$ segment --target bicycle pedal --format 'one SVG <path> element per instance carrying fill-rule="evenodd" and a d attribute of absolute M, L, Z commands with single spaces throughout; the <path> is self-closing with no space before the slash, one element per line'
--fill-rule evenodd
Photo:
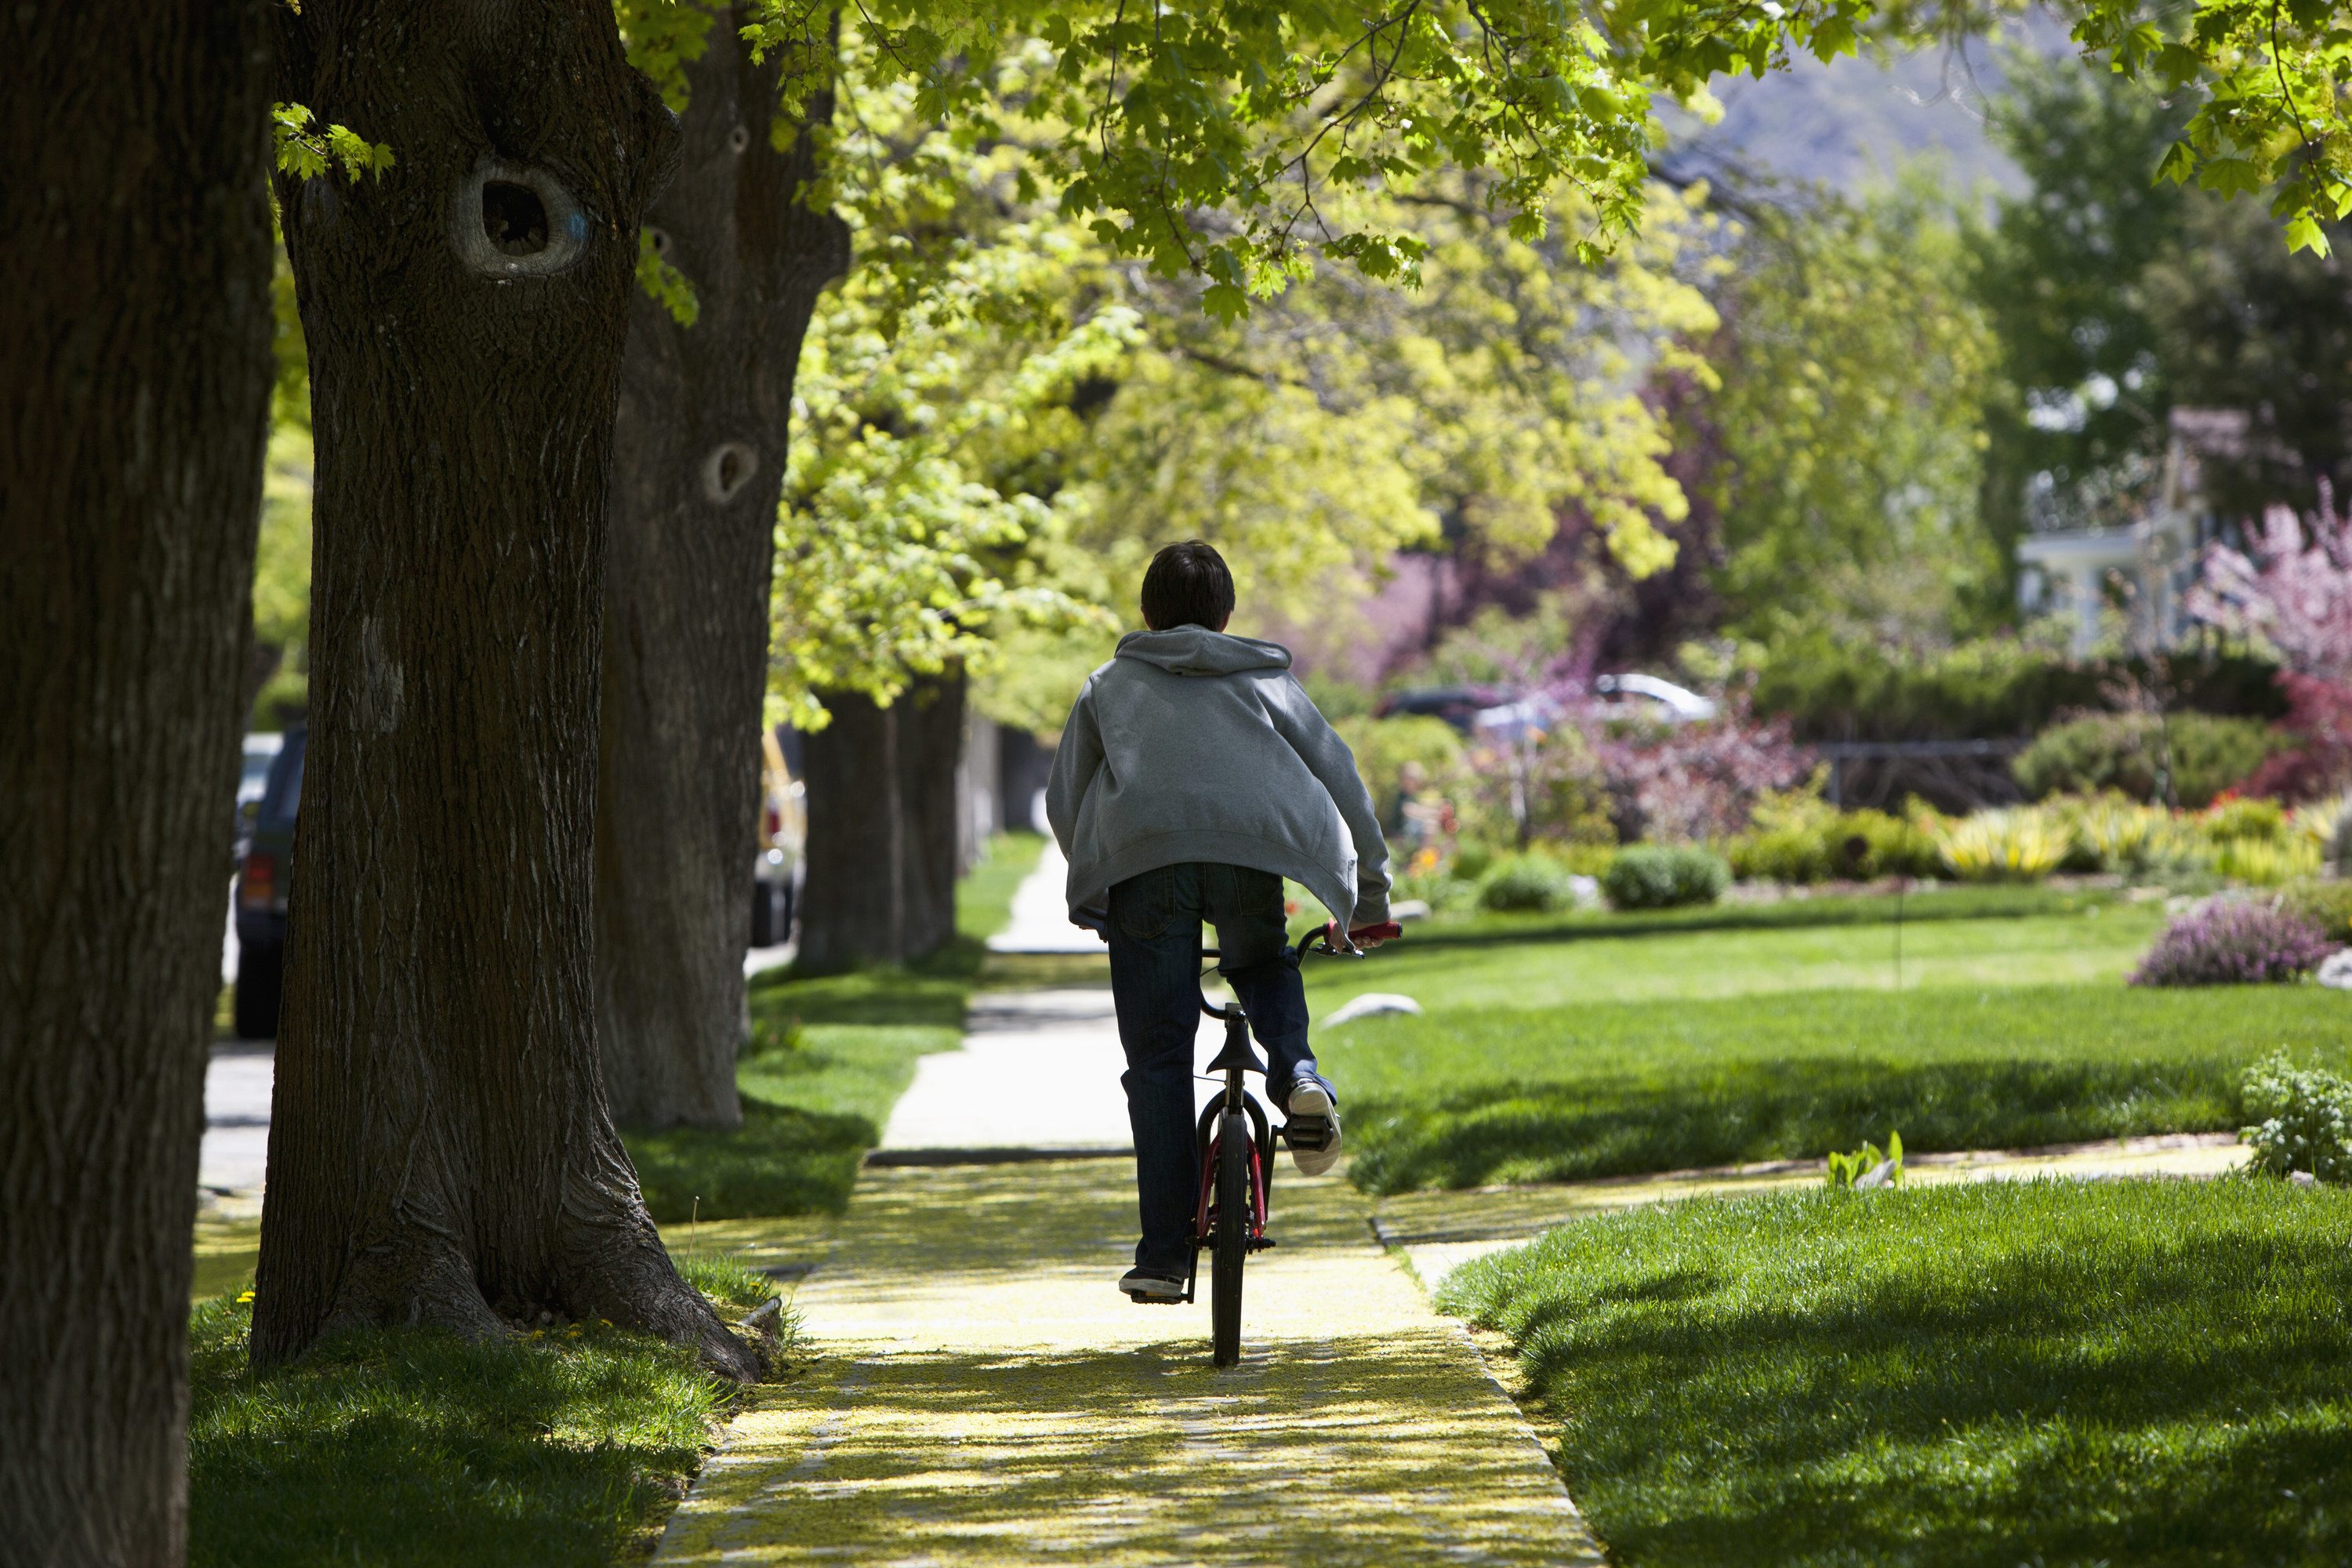
<path fill-rule="evenodd" d="M 1317 1118 L 1313 1120 L 1288 1123 L 1282 1130 L 1284 1140 L 1291 1150 L 1318 1152 L 1329 1147 L 1332 1138 L 1332 1127 L 1328 1120 Z"/>
<path fill-rule="evenodd" d="M 1130 1301 L 1139 1305 L 1184 1305 L 1186 1299 L 1181 1296 L 1160 1296 L 1136 1292 L 1128 1292 Z"/>

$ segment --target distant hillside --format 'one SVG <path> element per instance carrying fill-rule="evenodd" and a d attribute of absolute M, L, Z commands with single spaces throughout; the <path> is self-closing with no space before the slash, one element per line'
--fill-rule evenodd
<path fill-rule="evenodd" d="M 1817 181 L 1851 195 L 1885 179 L 1908 161 L 1929 155 L 1944 163 L 1947 182 L 1957 193 L 1985 184 L 2010 193 L 2022 188 L 2021 174 L 1987 132 L 1988 100 L 2002 85 L 2000 63 L 2006 47 L 2021 45 L 2057 55 L 2073 51 L 2063 24 L 2039 15 L 2004 44 L 1971 43 L 1962 51 L 1926 48 L 1884 68 L 1864 58 L 1846 58 L 1826 66 L 1806 58 L 1759 80 L 1747 76 L 1718 78 L 1712 89 L 1727 110 L 1721 122 L 1708 128 L 1684 115 L 1668 118 L 1676 138 L 1660 162 L 1678 177 L 1741 168 L 1801 181 Z"/>

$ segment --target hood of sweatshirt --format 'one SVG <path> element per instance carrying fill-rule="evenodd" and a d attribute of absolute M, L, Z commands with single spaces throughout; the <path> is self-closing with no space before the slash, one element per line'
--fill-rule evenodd
<path fill-rule="evenodd" d="M 1116 657 L 1140 660 L 1173 674 L 1191 677 L 1221 676 L 1257 669 L 1288 669 L 1293 658 L 1288 649 L 1274 643 L 1213 632 L 1195 624 L 1160 631 L 1129 632 L 1118 644 Z"/>

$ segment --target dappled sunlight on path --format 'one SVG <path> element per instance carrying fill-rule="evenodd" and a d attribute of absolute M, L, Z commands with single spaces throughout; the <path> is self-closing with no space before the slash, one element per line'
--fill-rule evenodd
<path fill-rule="evenodd" d="M 1133 1242 L 1133 1180 L 1128 1161 L 867 1171 L 821 1266 L 796 1294 L 815 1364 L 796 1381 L 759 1390 L 665 1537 L 661 1563 L 814 1559 L 854 1563 L 994 1563 L 1081 1558 L 1097 1563 L 1599 1563 L 1601 1557 L 1536 1439 L 1458 1325 L 1433 1314 L 1419 1290 L 1371 1238 L 1369 1201 L 1334 1179 L 1298 1179 L 1284 1162 L 1274 1194 L 1274 1248 L 1250 1268 L 1242 1365 L 1220 1373 L 1209 1364 L 1207 1307 L 1138 1308 L 1112 1289 Z M 795 1240 L 747 1230 L 742 1242 L 789 1253 Z"/>

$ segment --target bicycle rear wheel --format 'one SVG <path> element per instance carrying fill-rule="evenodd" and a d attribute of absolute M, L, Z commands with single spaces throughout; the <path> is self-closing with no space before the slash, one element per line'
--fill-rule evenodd
<path fill-rule="evenodd" d="M 1254 1139 L 1247 1117 L 1233 1110 L 1221 1119 L 1215 1187 L 1216 1218 L 1213 1260 L 1212 1304 L 1214 1365 L 1221 1368 L 1234 1366 L 1239 1361 L 1243 1277 L 1252 1227 L 1250 1152 Z"/>

